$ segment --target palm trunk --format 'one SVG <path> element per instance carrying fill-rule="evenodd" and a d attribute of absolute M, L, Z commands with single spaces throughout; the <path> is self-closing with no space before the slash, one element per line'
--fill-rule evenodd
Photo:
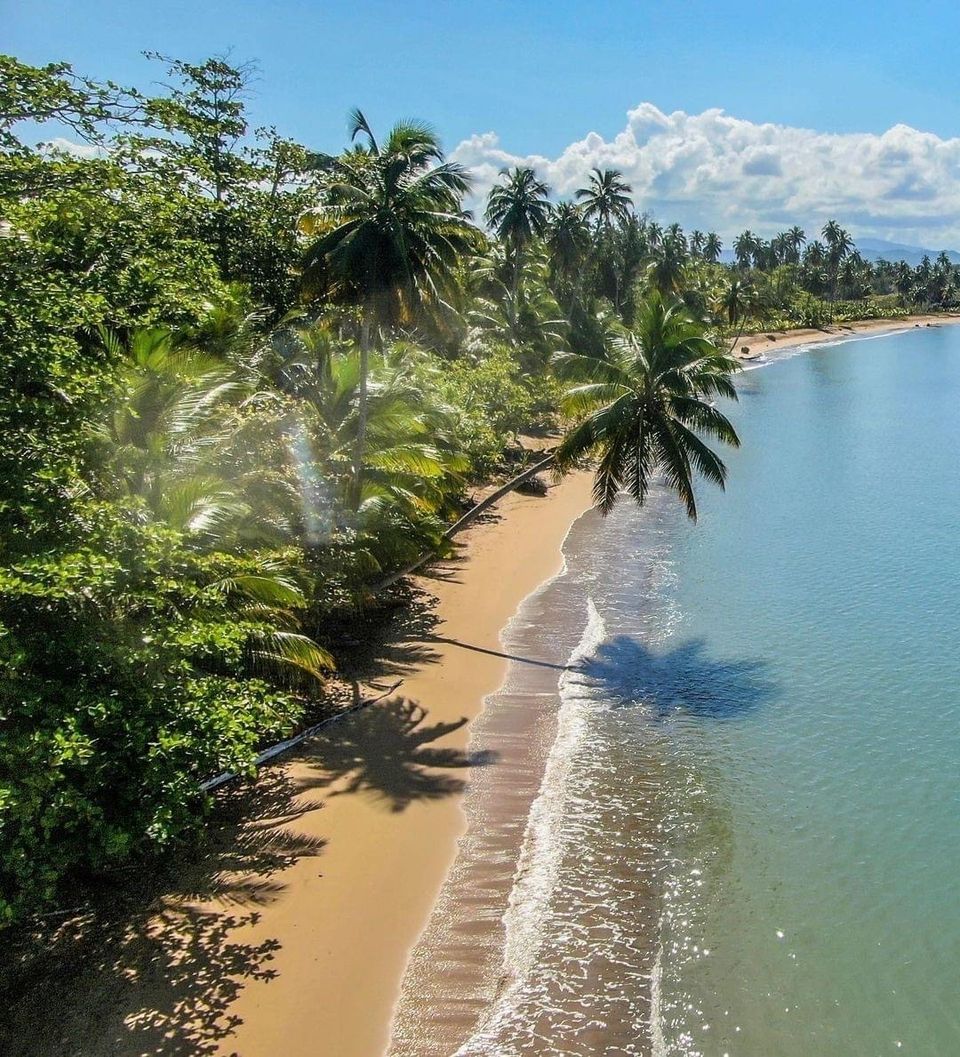
<path fill-rule="evenodd" d="M 742 335 L 745 324 L 745 317 L 740 320 L 740 325 L 736 335 L 732 343 L 729 351 L 729 355 L 733 355 L 735 349 Z"/>
<path fill-rule="evenodd" d="M 372 343 L 372 327 L 374 311 L 372 299 L 368 299 L 363 306 L 362 313 L 360 343 L 360 371 L 358 401 L 358 417 L 357 432 L 354 450 L 353 483 L 353 508 L 357 509 L 360 503 L 363 477 L 363 466 L 365 455 L 368 412 L 368 387 L 369 355 Z"/>
<path fill-rule="evenodd" d="M 523 252 L 521 247 L 517 246 L 511 283 L 509 318 L 511 333 L 511 337 L 515 339 L 516 324 L 518 316 L 518 305 L 519 287 L 522 269 Z"/>
<path fill-rule="evenodd" d="M 457 521 L 445 531 L 442 538 L 446 542 L 474 522 L 482 513 L 501 499 L 538 473 L 552 466 L 555 460 L 555 451 L 524 470 L 470 509 Z M 413 562 L 386 577 L 372 588 L 372 593 L 376 594 L 426 564 L 437 556 L 437 550 L 429 550 Z"/>

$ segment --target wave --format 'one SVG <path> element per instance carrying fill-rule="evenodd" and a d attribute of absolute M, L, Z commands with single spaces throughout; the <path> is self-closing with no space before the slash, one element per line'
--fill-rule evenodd
<path fill-rule="evenodd" d="M 539 792 L 531 808 L 510 899 L 504 918 L 505 937 L 503 978 L 497 1000 L 475 1033 L 456 1053 L 455 1057 L 488 1054 L 503 1022 L 510 1018 L 517 994 L 536 967 L 544 936 L 543 927 L 551 899 L 560 878 L 561 863 L 566 850 L 561 827 L 570 790 L 570 773 L 573 761 L 588 732 L 588 705 L 593 700 L 582 664 L 595 654 L 606 635 L 606 626 L 592 599 L 587 599 L 587 622 L 581 638 L 572 652 L 559 682 L 560 707 L 557 718 L 557 731 L 547 759 Z"/>

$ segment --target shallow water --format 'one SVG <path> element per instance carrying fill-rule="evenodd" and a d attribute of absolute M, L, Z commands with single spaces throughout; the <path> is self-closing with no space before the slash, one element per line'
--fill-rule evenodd
<path fill-rule="evenodd" d="M 817 347 L 741 376 L 735 418 L 744 447 L 730 456 L 727 494 L 701 489 L 701 522 L 691 527 L 670 497 L 657 495 L 642 513 L 623 503 L 606 522 L 589 513 L 570 532 L 565 573 L 528 601 L 503 639 L 511 652 L 552 663 L 574 662 L 568 672 L 515 663 L 504 692 L 492 700 L 475 736 L 478 748 L 502 748 L 504 729 L 525 735 L 512 748 L 525 778 L 511 784 L 509 766 L 489 768 L 467 803 L 473 824 L 422 949 L 431 965 L 445 951 L 446 983 L 428 1004 L 436 1018 L 403 1053 L 670 1055 L 713 1057 L 947 1055 L 960 1052 L 960 483 L 960 326 Z M 448 1002 L 468 980 L 471 1001 L 452 1012 Z"/>

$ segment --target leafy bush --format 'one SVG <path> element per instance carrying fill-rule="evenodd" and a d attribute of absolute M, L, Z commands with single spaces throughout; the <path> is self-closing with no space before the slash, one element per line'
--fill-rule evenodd
<path fill-rule="evenodd" d="M 260 741 L 289 731 L 303 710 L 303 696 L 250 676 L 255 645 L 277 631 L 261 605 L 248 611 L 232 602 L 229 586 L 257 576 L 258 563 L 226 556 L 201 557 L 183 547 L 179 535 L 107 506 L 86 510 L 85 538 L 45 556 L 27 559 L 0 571 L 0 918 L 9 918 L 52 899 L 62 881 L 73 873 L 106 871 L 138 853 L 165 847 L 189 830 L 206 809 L 198 780 L 224 769 L 249 772 Z"/>
<path fill-rule="evenodd" d="M 467 357 L 449 364 L 439 385 L 442 396 L 459 411 L 459 439 L 479 471 L 487 470 L 498 461 L 503 450 L 521 430 L 549 421 L 559 402 L 559 384 L 546 370 L 537 376 L 522 375 L 516 355 L 507 347 L 498 345 L 473 357 Z"/>

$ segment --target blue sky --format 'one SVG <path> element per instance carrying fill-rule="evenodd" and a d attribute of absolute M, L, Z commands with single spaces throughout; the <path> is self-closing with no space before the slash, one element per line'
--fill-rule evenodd
<path fill-rule="evenodd" d="M 626 113 L 646 101 L 666 115 L 678 110 L 694 116 L 713 107 L 758 126 L 768 123 L 829 133 L 881 132 L 900 123 L 949 141 L 960 129 L 960 83 L 956 74 L 960 5 L 944 3 L 807 3 L 679 2 L 480 0 L 309 2 L 305 0 L 209 0 L 109 3 L 98 0 L 0 0 L 1 48 L 33 63 L 66 58 L 81 72 L 146 87 L 160 73 L 138 54 L 147 47 L 194 60 L 229 49 L 237 60 L 257 59 L 261 71 L 251 115 L 319 149 L 333 150 L 344 144 L 346 111 L 359 104 L 378 128 L 399 117 L 416 116 L 436 125 L 449 149 L 479 133 L 496 132 L 498 148 L 512 157 L 556 159 L 593 130 L 608 144 L 629 128 Z M 883 233 L 920 232 L 944 202 L 920 211 L 916 179 L 910 173 L 904 185 L 914 210 Z M 677 213 L 697 214 L 689 192 Z M 867 226 L 881 234 L 872 213 Z M 677 196 L 667 187 L 666 204 Z"/>

